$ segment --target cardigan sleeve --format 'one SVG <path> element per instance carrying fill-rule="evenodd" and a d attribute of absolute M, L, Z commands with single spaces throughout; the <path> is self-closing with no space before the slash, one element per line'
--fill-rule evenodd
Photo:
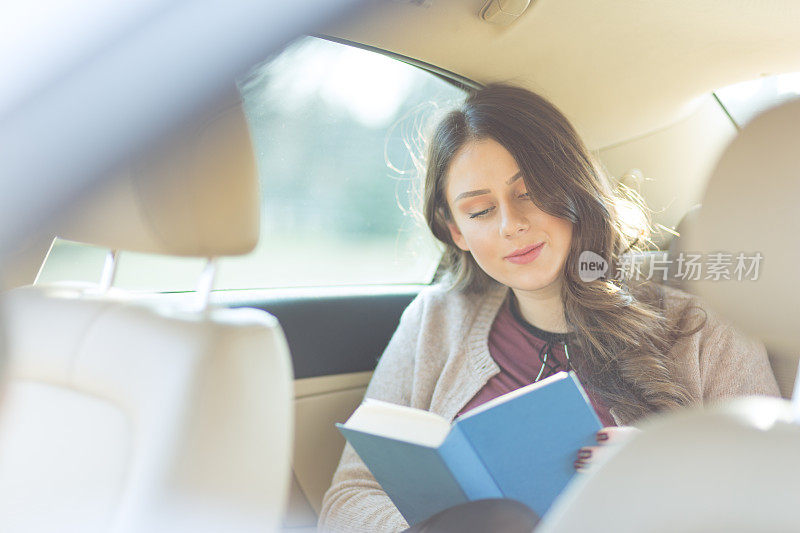
<path fill-rule="evenodd" d="M 343 532 L 392 532 L 407 529 L 409 525 L 348 442 L 345 447 L 330 487 L 324 495 L 318 523 L 318 531 Z M 379 360 L 364 396 L 403 405 L 409 405 L 410 401 L 416 355 L 416 347 L 420 332 L 423 303 L 422 292 L 403 312 L 399 325 Z"/>
<path fill-rule="evenodd" d="M 738 396 L 757 395 L 780 396 L 780 392 L 763 343 L 742 333 L 731 324 L 712 312 L 708 312 L 708 323 L 705 328 L 705 340 L 702 344 L 699 356 L 700 372 L 704 404 Z"/>

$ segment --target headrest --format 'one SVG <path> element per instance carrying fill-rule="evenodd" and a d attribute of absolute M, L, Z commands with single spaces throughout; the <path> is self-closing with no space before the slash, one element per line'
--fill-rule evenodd
<path fill-rule="evenodd" d="M 799 353 L 800 345 L 796 316 L 800 291 L 796 285 L 800 262 L 800 241 L 796 233 L 800 224 L 800 152 L 797 147 L 800 136 L 800 100 L 796 100 L 765 112 L 746 125 L 723 153 L 708 184 L 696 222 L 686 236 L 686 250 L 704 253 L 703 275 L 705 279 L 709 258 L 705 253 L 732 253 L 731 280 L 691 282 L 693 287 L 711 306 L 726 315 L 743 329 L 758 337 L 769 347 L 785 353 Z M 759 263 L 757 280 L 750 280 L 754 273 L 740 281 L 733 275 L 739 252 L 752 258 L 747 265 Z M 758 252 L 763 258 L 756 260 Z"/>
<path fill-rule="evenodd" d="M 118 174 L 80 201 L 54 231 L 58 237 L 113 249 L 184 256 L 217 256 L 249 253 L 257 244 L 259 233 L 260 202 L 258 180 L 251 141 L 245 117 L 237 94 L 236 101 L 231 100 L 192 122 L 177 135 L 146 155 L 125 166 Z"/>
<path fill-rule="evenodd" d="M 677 256 L 682 252 L 686 252 L 684 235 L 692 232 L 697 223 L 697 218 L 698 218 L 701 205 L 697 204 L 690 208 L 683 216 L 675 229 L 676 234 L 670 242 L 668 250 L 671 257 Z"/>
<path fill-rule="evenodd" d="M 686 240 L 683 236 L 692 232 L 696 225 L 701 205 L 697 204 L 690 208 L 683 216 L 675 229 L 677 234 L 671 239 L 667 253 L 669 269 L 668 282 L 669 285 L 685 290 L 691 290 L 693 287 L 687 287 L 679 275 L 678 258 L 684 253 L 691 252 L 686 247 Z"/>

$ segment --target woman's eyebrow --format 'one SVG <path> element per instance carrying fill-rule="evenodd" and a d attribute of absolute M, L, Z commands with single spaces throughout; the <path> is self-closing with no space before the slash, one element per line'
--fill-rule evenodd
<path fill-rule="evenodd" d="M 509 185 L 513 183 L 523 176 L 521 171 L 519 171 L 509 179 L 506 183 Z"/>
<path fill-rule="evenodd" d="M 470 191 L 461 193 L 455 197 L 454 202 L 464 198 L 477 196 L 492 192 L 488 189 L 482 189 L 478 190 Z M 507 180 L 506 184 L 510 185 L 522 177 L 522 172 L 518 171 L 517 173 Z"/>
<path fill-rule="evenodd" d="M 458 194 L 454 200 L 457 201 L 463 198 L 478 196 L 484 194 L 490 193 L 491 191 L 487 189 L 482 189 L 478 190 L 474 190 Z"/>

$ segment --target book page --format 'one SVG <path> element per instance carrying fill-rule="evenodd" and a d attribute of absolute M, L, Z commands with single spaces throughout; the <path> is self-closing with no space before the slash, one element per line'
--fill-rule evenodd
<path fill-rule="evenodd" d="M 444 418 L 434 413 L 427 411 L 373 399 L 366 398 L 344 425 L 348 428 L 398 440 L 435 448 L 442 444 L 450 430 L 450 423 Z"/>
<path fill-rule="evenodd" d="M 497 397 L 482 404 L 457 418 L 456 420 L 461 420 L 480 413 L 498 405 L 525 394 L 531 391 L 542 387 L 548 384 L 568 377 L 568 372 L 560 371 L 546 378 Z"/>

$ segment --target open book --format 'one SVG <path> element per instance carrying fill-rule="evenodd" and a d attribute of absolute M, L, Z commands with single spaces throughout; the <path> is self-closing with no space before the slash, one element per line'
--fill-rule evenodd
<path fill-rule="evenodd" d="M 344 424 L 335 424 L 355 450 L 410 525 L 415 524 L 451 506 L 477 499 L 506 497 L 520 501 L 542 516 L 575 473 L 573 465 L 580 447 L 596 445 L 595 434 L 602 426 L 574 372 L 560 372 L 554 375 L 491 400 L 457 418 L 453 424 L 435 413 L 367 398 Z"/>

